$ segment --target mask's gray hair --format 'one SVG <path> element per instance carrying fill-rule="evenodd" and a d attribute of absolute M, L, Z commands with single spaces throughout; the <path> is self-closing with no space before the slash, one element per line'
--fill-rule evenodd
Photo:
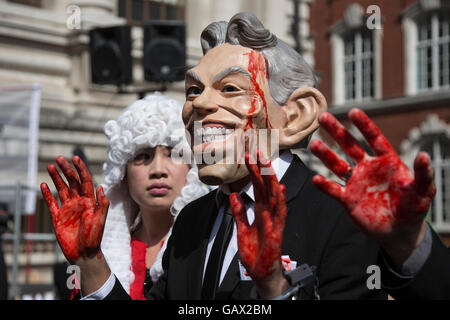
<path fill-rule="evenodd" d="M 247 47 L 259 51 L 267 61 L 268 65 L 269 83 L 269 87 L 272 98 L 280 105 L 285 105 L 291 95 L 297 88 L 309 86 L 316 87 L 317 83 L 316 79 L 312 70 L 300 54 L 283 41 L 279 39 L 262 25 L 256 16 L 250 13 L 243 12 L 234 15 L 228 23 L 224 21 L 216 22 L 212 23 L 205 28 L 201 35 L 201 43 L 204 55 L 211 49 L 226 43 Z"/>

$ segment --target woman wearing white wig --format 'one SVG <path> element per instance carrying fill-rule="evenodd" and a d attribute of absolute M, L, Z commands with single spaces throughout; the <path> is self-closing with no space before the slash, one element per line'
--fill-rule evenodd
<path fill-rule="evenodd" d="M 115 120 L 108 121 L 105 126 L 105 133 L 108 139 L 108 149 L 107 160 L 104 164 L 103 169 L 106 196 L 110 202 L 101 247 L 103 253 L 110 268 L 133 299 L 143 299 L 143 287 L 155 282 L 162 273 L 161 259 L 166 243 L 165 239 L 179 212 L 189 202 L 207 193 L 209 189 L 199 181 L 196 167 L 183 163 L 181 159 L 175 160 L 171 158 L 172 152 L 190 151 L 181 117 L 182 105 L 176 101 L 157 93 L 150 95 L 133 103 Z M 150 266 L 151 282 L 147 275 Z"/>
<path fill-rule="evenodd" d="M 133 103 L 114 121 L 106 122 L 105 131 L 108 141 L 107 159 L 103 168 L 105 185 L 96 187 L 95 196 L 91 177 L 80 157 L 75 156 L 71 159 L 78 176 L 64 156 L 57 156 L 56 161 L 66 178 L 68 185 L 64 182 L 55 165 L 49 164 L 47 169 L 58 192 L 61 205 L 56 201 L 45 182 L 41 184 L 41 190 L 52 215 L 53 224 L 57 239 L 69 263 L 79 265 L 81 272 L 81 288 L 87 299 L 96 299 L 101 292 L 100 284 L 112 277 L 111 272 L 115 275 L 132 299 L 144 299 L 144 283 L 146 292 L 162 273 L 161 258 L 172 226 L 180 210 L 189 202 L 207 193 L 209 189 L 199 181 L 196 166 L 187 164 L 191 158 L 190 151 L 181 117 L 182 106 L 176 101 L 160 94 L 153 94 Z"/>

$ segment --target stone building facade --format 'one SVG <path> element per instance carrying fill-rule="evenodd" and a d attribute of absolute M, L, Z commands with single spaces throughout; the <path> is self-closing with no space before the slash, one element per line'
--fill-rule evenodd
<path fill-rule="evenodd" d="M 46 182 L 53 187 L 45 166 L 54 162 L 56 156 L 62 155 L 70 159 L 76 147 L 81 147 L 88 160 L 90 170 L 96 183 L 102 183 L 101 167 L 106 155 L 106 139 L 103 133 L 103 126 L 107 120 L 115 118 L 125 107 L 138 98 L 137 94 L 119 94 L 115 86 L 93 84 L 91 80 L 89 45 L 89 32 L 92 28 L 123 25 L 132 25 L 132 36 L 133 84 L 127 89 L 142 88 L 159 88 L 154 84 L 145 82 L 142 68 L 143 32 L 140 25 L 146 18 L 155 17 L 162 19 L 182 19 L 186 24 L 187 67 L 194 66 L 202 55 L 199 38 L 203 28 L 213 21 L 228 20 L 237 12 L 246 11 L 255 13 L 266 26 L 290 44 L 294 44 L 291 32 L 293 2 L 289 0 L 143 0 L 0 0 L 0 86 L 39 84 L 42 91 L 39 131 L 38 172 L 37 183 Z M 52 283 L 51 264 L 55 261 L 54 243 L 40 241 L 29 243 L 22 241 L 18 260 L 20 265 L 18 279 L 20 283 Z M 34 218 L 24 217 L 22 223 L 22 231 L 51 233 L 51 219 L 44 202 L 39 199 Z M 184 82 L 169 83 L 166 93 L 184 103 Z M 6 262 L 10 268 L 13 262 L 11 241 L 5 241 Z M 308 27 L 306 10 L 301 25 L 304 30 Z M 307 1 L 300 1 L 302 6 L 308 9 Z M 63 260 L 61 254 L 57 252 L 58 259 Z M 8 275 L 11 281 L 11 268 Z"/>

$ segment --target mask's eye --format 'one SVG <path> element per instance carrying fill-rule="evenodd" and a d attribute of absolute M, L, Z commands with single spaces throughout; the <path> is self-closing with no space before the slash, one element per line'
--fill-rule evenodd
<path fill-rule="evenodd" d="M 189 87 L 186 91 L 186 96 L 191 96 L 200 95 L 202 92 L 200 88 L 195 86 L 193 86 Z"/>
<path fill-rule="evenodd" d="M 240 91 L 240 89 L 234 86 L 230 85 L 227 85 L 223 87 L 221 91 L 224 92 L 236 92 Z"/>

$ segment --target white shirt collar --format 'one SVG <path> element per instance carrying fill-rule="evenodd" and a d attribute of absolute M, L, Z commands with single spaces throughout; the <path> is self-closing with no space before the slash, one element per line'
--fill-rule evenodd
<path fill-rule="evenodd" d="M 275 172 L 278 181 L 280 181 L 286 172 L 293 159 L 293 156 L 290 150 L 284 150 L 280 156 L 271 161 L 272 167 Z M 219 186 L 218 191 L 216 195 L 216 203 L 219 208 L 222 203 L 222 195 L 219 196 L 219 194 L 231 195 L 230 187 L 227 183 L 223 185 Z M 254 195 L 253 185 L 250 181 L 242 190 L 240 193 L 244 192 L 255 202 Z"/>

